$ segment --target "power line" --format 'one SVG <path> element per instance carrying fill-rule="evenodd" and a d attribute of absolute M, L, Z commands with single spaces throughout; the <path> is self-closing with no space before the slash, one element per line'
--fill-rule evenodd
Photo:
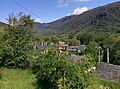
<path fill-rule="evenodd" d="M 24 9 L 31 13 L 35 16 L 41 19 L 41 20 L 46 22 L 47 24 L 47 21 L 43 19 L 33 12 L 22 5 L 16 1 L 14 0 L 12 0 L 12 1 Z"/>

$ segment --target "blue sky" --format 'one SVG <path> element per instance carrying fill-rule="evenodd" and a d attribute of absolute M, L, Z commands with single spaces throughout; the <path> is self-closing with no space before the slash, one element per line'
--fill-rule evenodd
<path fill-rule="evenodd" d="M 100 6 L 110 3 L 118 1 L 120 1 L 120 0 L 15 0 L 17 2 L 32 12 L 38 16 L 36 16 L 34 15 L 20 6 L 14 2 L 14 0 L 0 0 L 0 21 L 5 22 L 6 22 L 6 19 L 4 18 L 7 18 L 9 14 L 13 12 L 15 14 L 19 13 L 20 12 L 24 12 L 26 14 L 31 14 L 32 18 L 36 20 L 34 21 L 43 22 L 50 22 L 63 17 L 68 15 L 79 14 L 83 12 L 99 6 Z M 38 18 L 39 17 L 41 18 Z"/>

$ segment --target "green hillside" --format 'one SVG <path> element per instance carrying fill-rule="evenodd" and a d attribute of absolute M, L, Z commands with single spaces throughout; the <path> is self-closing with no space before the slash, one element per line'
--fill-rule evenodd
<path fill-rule="evenodd" d="M 107 32 L 111 32 L 120 33 L 120 1 L 118 2 L 114 2 L 116 3 L 109 4 L 95 8 L 91 10 L 85 12 L 79 15 L 73 16 L 68 16 L 53 22 L 49 23 L 44 23 L 42 26 L 43 27 L 43 25 L 48 27 L 46 27 L 43 31 L 43 28 L 41 28 L 41 26 L 37 27 L 40 28 L 42 35 L 46 35 L 59 34 L 64 34 L 77 31 L 78 34 L 78 31 L 84 33 L 88 32 L 92 33 L 105 32 L 103 33 Z"/>

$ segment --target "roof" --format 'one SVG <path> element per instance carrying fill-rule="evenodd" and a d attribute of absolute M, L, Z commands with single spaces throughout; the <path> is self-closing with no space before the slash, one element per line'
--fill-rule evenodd
<path fill-rule="evenodd" d="M 72 55 L 70 56 L 69 60 L 74 61 L 78 61 L 82 59 L 78 56 L 74 54 L 70 54 Z"/>
<path fill-rule="evenodd" d="M 76 53 L 77 49 L 66 49 L 69 51 L 73 51 L 74 52 L 75 51 Z"/>
<path fill-rule="evenodd" d="M 69 46 L 68 49 L 77 49 L 79 47 L 77 46 Z"/>
<path fill-rule="evenodd" d="M 80 45 L 79 47 L 78 45 L 78 50 L 85 50 L 86 48 L 86 46 L 84 45 Z"/>
<path fill-rule="evenodd" d="M 40 44 L 36 44 L 36 49 L 40 50 L 44 50 L 48 48 L 50 47 L 47 45 L 45 46 Z"/>
<path fill-rule="evenodd" d="M 77 46 L 69 46 L 68 49 L 70 51 L 74 51 L 81 50 L 85 50 L 86 48 L 86 46 L 84 45 L 81 45 Z"/>
<path fill-rule="evenodd" d="M 62 47 L 68 47 L 68 44 L 60 44 L 57 46 Z"/>

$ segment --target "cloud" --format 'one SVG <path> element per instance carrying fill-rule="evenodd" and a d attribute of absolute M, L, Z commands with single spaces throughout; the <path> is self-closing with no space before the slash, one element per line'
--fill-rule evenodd
<path fill-rule="evenodd" d="M 73 2 L 85 2 L 90 1 L 92 0 L 70 0 Z"/>
<path fill-rule="evenodd" d="M 64 0 L 59 0 L 58 3 L 64 3 Z"/>
<path fill-rule="evenodd" d="M 41 19 L 39 18 L 35 18 L 34 21 L 37 22 L 41 22 Z"/>
<path fill-rule="evenodd" d="M 85 7 L 78 8 L 80 7 L 76 8 L 73 12 L 72 15 L 78 15 L 88 10 L 88 9 L 89 8 Z"/>
<path fill-rule="evenodd" d="M 59 7 L 63 7 L 68 6 L 69 3 L 78 2 L 83 2 L 92 1 L 90 0 L 58 0 L 58 5 Z"/>
<path fill-rule="evenodd" d="M 69 5 L 68 4 L 65 0 L 59 0 L 58 2 L 58 6 L 60 7 L 64 7 Z"/>
<path fill-rule="evenodd" d="M 63 3 L 58 5 L 60 7 L 65 7 L 69 5 L 67 3 Z"/>

